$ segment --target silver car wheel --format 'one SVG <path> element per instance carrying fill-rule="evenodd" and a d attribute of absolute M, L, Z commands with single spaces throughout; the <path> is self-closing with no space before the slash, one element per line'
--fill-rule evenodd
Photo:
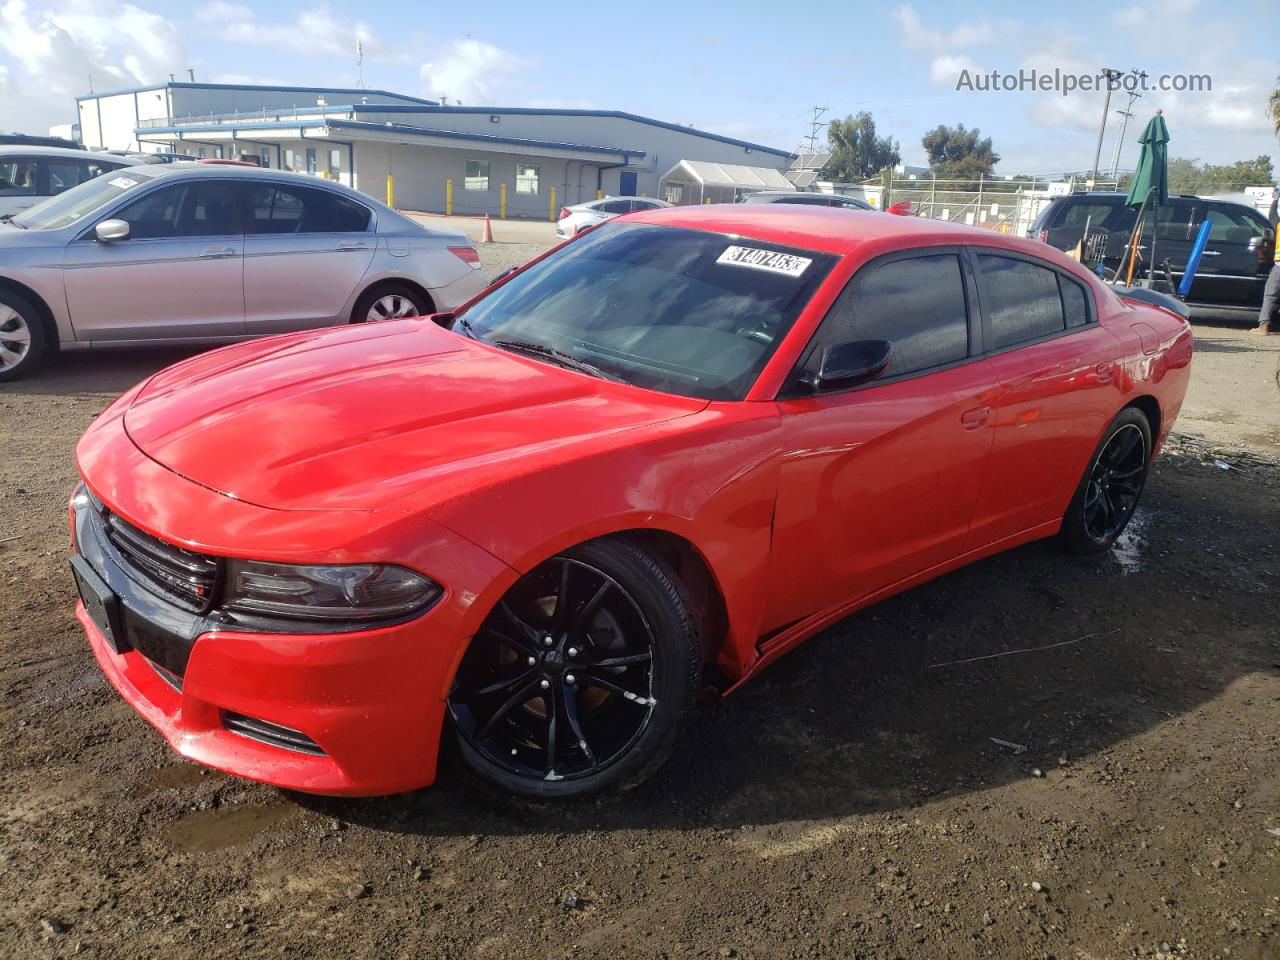
<path fill-rule="evenodd" d="M 371 305 L 366 317 L 366 322 L 375 322 L 384 320 L 418 316 L 421 312 L 419 307 L 410 299 L 398 294 L 389 294 L 378 299 Z"/>
<path fill-rule="evenodd" d="M 0 304 L 0 370 L 9 370 L 18 366 L 26 357 L 31 347 L 31 332 L 24 318 L 10 307 Z"/>

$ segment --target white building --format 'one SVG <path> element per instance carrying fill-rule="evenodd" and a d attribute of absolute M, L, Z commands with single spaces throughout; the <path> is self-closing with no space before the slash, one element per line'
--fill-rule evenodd
<path fill-rule="evenodd" d="M 174 153 L 191 157 L 249 158 L 263 165 L 332 178 L 383 200 L 390 194 L 395 207 L 413 211 L 503 215 L 554 219 L 559 207 L 605 195 L 660 196 L 660 177 L 684 159 L 774 171 L 785 170 L 794 156 L 788 151 L 618 111 L 446 106 L 428 100 L 376 90 L 171 82 L 157 86 L 89 95 L 77 99 L 82 140 L 87 147 Z M 741 187 L 748 189 L 762 178 L 752 174 Z M 691 191 L 678 202 L 701 202 Z"/>

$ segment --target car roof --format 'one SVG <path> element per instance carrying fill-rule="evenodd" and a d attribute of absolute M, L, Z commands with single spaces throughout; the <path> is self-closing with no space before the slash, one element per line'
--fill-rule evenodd
<path fill-rule="evenodd" d="M 874 211 L 852 218 L 846 211 L 824 206 L 801 204 L 714 204 L 693 206 L 678 206 L 624 215 L 619 220 L 721 233 L 844 256 L 865 247 L 904 248 L 961 244 L 1006 248 L 1076 270 L 1079 265 L 1046 244 L 991 230 L 919 217 L 897 216 Z"/>
<path fill-rule="evenodd" d="M 79 149 L 44 146 L 0 145 L 0 157 L 19 156 L 26 158 L 39 158 L 43 157 L 57 159 L 67 158 L 83 160 L 90 159 L 108 159 L 128 165 L 139 164 L 144 161 L 136 158 Z"/>
<path fill-rule="evenodd" d="M 303 185 L 326 189 L 355 197 L 365 204 L 376 203 L 374 199 L 336 182 L 297 172 L 258 167 L 253 165 L 235 165 L 202 163 L 197 160 L 185 160 L 167 164 L 143 164 L 130 169 L 129 176 L 139 175 L 154 179 L 196 176 L 206 179 L 224 177 L 241 180 L 256 177 L 277 181 L 285 180 L 296 181 Z"/>

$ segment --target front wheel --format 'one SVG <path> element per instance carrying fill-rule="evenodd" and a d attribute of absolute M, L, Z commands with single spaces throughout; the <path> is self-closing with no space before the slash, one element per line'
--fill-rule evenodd
<path fill-rule="evenodd" d="M 1149 469 L 1152 440 L 1150 426 L 1145 415 L 1135 408 L 1126 408 L 1114 420 L 1105 434 L 1064 517 L 1059 540 L 1070 551 L 1081 554 L 1097 553 L 1110 548 L 1131 520 L 1145 485 Z"/>
<path fill-rule="evenodd" d="M 471 771 L 490 784 L 521 796 L 563 798 L 637 785 L 662 766 L 694 704 L 700 678 L 699 640 L 695 617 L 683 585 L 665 563 L 623 539 L 607 538 L 583 544 L 543 563 L 520 579 L 506 594 L 481 627 L 460 664 L 448 704 L 462 760 Z"/>

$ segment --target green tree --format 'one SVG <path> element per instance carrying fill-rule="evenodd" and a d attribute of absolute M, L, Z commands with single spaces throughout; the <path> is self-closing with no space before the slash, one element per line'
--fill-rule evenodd
<path fill-rule="evenodd" d="M 982 138 L 978 127 L 968 131 L 962 123 L 953 128 L 941 124 L 924 135 L 921 142 L 928 156 L 931 169 L 938 178 L 963 180 L 977 179 L 982 175 L 989 175 L 1000 158 L 993 150 L 991 137 Z"/>
<path fill-rule="evenodd" d="M 833 156 L 824 169 L 824 178 L 838 182 L 852 182 L 865 180 L 900 162 L 898 143 L 890 138 L 877 136 L 875 123 L 870 113 L 861 111 L 842 120 L 833 119 L 826 130 Z"/>
<path fill-rule="evenodd" d="M 1201 164 L 1198 160 L 1185 158 L 1171 158 L 1168 163 L 1169 189 L 1171 193 L 1194 194 L 1238 193 L 1248 186 L 1269 186 L 1275 182 L 1271 156 L 1261 155 L 1252 160 L 1223 165 Z"/>
<path fill-rule="evenodd" d="M 1277 137 L 1280 137 L 1280 76 L 1277 79 L 1277 88 L 1273 90 L 1269 97 L 1268 104 L 1268 113 L 1273 122 Z"/>

